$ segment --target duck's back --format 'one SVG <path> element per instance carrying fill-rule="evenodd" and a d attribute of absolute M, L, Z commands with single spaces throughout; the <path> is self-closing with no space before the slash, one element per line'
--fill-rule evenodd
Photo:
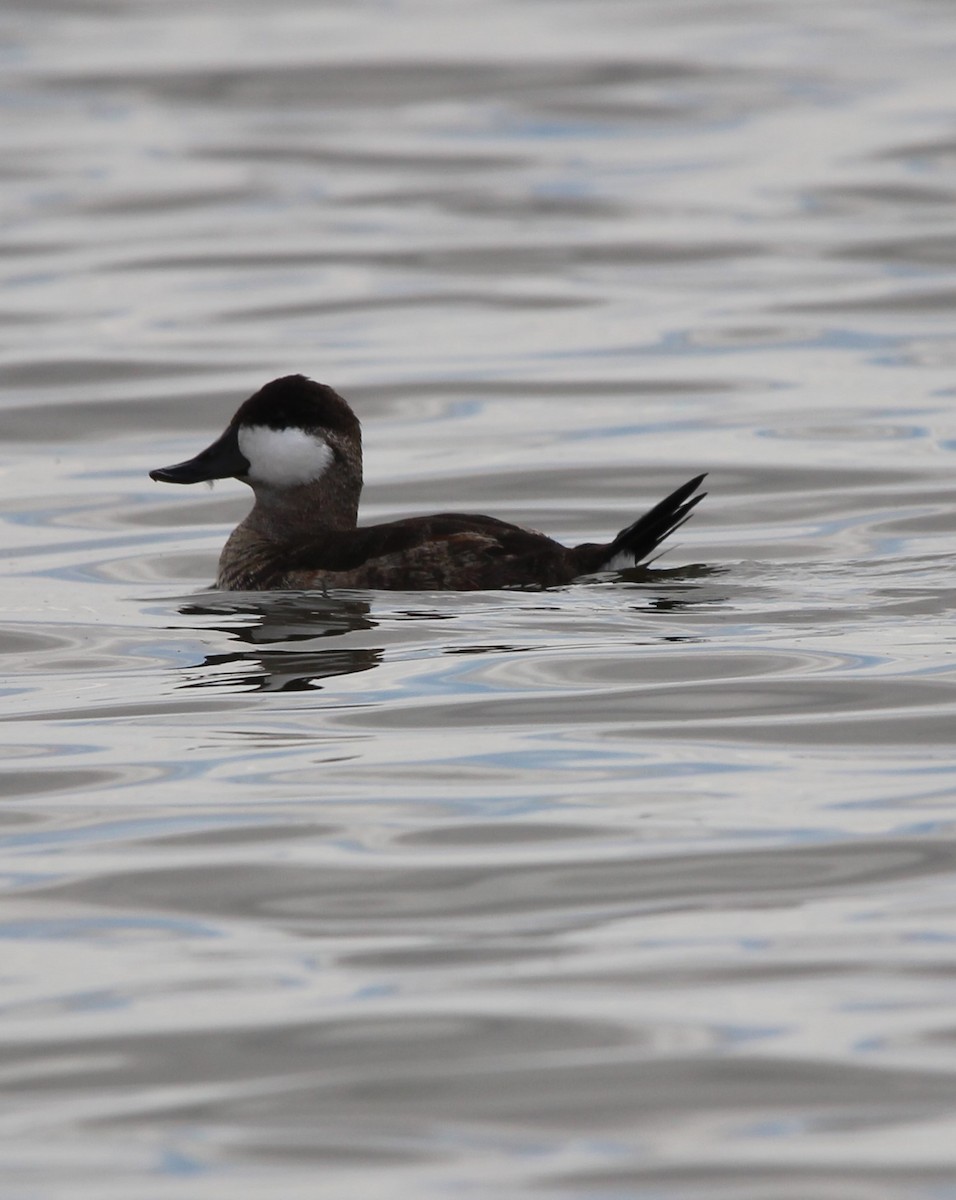
<path fill-rule="evenodd" d="M 236 590 L 362 588 L 393 590 L 490 590 L 519 586 L 553 586 L 569 582 L 582 572 L 575 552 L 543 534 L 484 515 L 444 513 L 347 530 L 321 530 L 306 542 L 280 544 L 259 538 L 253 530 L 237 529 L 224 548 L 219 567 L 218 587 Z"/>

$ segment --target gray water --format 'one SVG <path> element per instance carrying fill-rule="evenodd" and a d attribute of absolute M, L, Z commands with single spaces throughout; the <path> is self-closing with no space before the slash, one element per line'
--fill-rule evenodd
<path fill-rule="evenodd" d="M 956 9 L 947 3 L 870 0 L 792 5 L 726 0 L 405 0 L 358 3 L 293 0 L 10 0 L 0 17 L 0 316 L 2 951 L 0 958 L 0 1172 L 3 1200 L 225 1200 L 237 1197 L 846 1200 L 956 1197 L 956 593 L 952 571 L 956 525 Z M 487 511 L 573 541 L 606 539 L 673 486 L 706 469 L 710 495 L 661 561 L 641 576 L 538 593 L 230 595 L 209 590 L 222 540 L 249 504 L 240 483 L 188 490 L 150 483 L 147 469 L 189 456 L 218 434 L 238 403 L 269 378 L 299 370 L 350 397 L 366 430 L 366 521 L 440 509 Z"/>

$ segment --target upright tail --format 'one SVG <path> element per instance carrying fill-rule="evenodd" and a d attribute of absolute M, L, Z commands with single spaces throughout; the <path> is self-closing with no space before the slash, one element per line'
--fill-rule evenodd
<path fill-rule="evenodd" d="M 610 570 L 624 570 L 632 568 L 644 560 L 672 533 L 689 519 L 692 511 L 707 493 L 694 494 L 707 476 L 705 472 L 684 484 L 619 533 L 609 545 L 599 546 L 591 544 L 577 547 L 574 552 L 580 561 L 582 573 Z"/>

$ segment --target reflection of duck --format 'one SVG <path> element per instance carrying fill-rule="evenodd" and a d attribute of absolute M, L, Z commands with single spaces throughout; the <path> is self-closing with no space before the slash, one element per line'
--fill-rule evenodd
<path fill-rule="evenodd" d="M 351 407 L 332 389 L 297 375 L 274 380 L 243 403 L 220 439 L 189 461 L 149 472 L 154 480 L 185 484 L 234 476 L 254 488 L 255 507 L 228 538 L 219 562 L 218 587 L 231 590 L 354 588 L 469 590 L 565 584 L 584 574 L 635 567 L 688 518 L 703 494 L 694 495 L 704 478 L 703 474 L 683 485 L 606 544 L 583 544 L 569 549 L 543 534 L 489 517 L 454 513 L 410 518 L 363 528 L 356 527 L 362 480 L 361 430 Z"/>
<path fill-rule="evenodd" d="M 238 684 L 244 685 L 251 691 L 278 692 L 313 690 L 321 687 L 320 681 L 334 676 L 355 674 L 376 668 L 384 660 L 381 649 L 340 648 L 290 652 L 280 648 L 262 649 L 257 653 L 243 652 L 207 656 L 202 664 L 203 677 L 183 684 L 184 688 L 220 688 L 226 685 L 231 690 Z M 211 672 L 210 668 L 226 668 L 226 675 Z"/>
<path fill-rule="evenodd" d="M 352 646 L 338 642 L 328 645 L 328 639 L 377 626 L 369 616 L 370 606 L 362 600 L 278 595 L 225 601 L 212 600 L 182 606 L 183 615 L 228 618 L 221 624 L 214 622 L 206 628 L 218 629 L 244 645 L 231 652 L 208 655 L 202 663 L 203 676 L 185 683 L 186 688 L 213 688 L 240 683 L 258 691 L 291 691 L 317 688 L 321 679 L 372 670 L 382 662 L 382 649 Z M 209 668 L 225 668 L 226 675 L 216 671 Z"/>

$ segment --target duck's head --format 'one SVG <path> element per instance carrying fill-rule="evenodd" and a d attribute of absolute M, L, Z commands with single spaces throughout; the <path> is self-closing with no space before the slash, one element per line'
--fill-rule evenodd
<path fill-rule="evenodd" d="M 284 493 L 323 484 L 323 491 L 356 509 L 362 482 L 361 432 L 359 422 L 346 401 L 331 388 L 298 374 L 277 379 L 265 385 L 241 405 L 221 437 L 190 460 L 150 471 L 150 477 L 156 481 L 185 484 L 235 477 L 253 488 L 259 500 L 276 500 Z"/>

